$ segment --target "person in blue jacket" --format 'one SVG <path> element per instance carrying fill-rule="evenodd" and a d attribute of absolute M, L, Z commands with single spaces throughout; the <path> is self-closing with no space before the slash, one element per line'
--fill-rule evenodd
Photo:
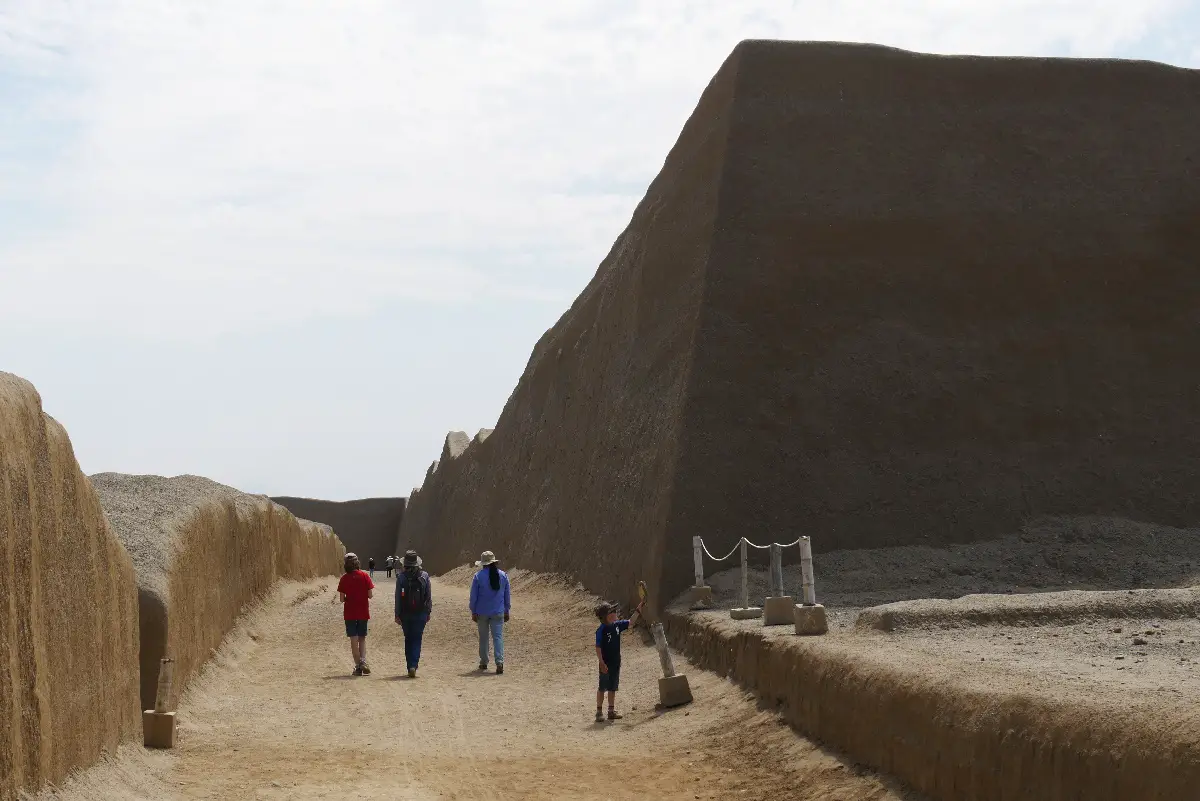
<path fill-rule="evenodd" d="M 497 675 L 503 674 L 505 661 L 503 636 L 505 623 L 509 620 L 511 607 L 509 578 L 506 573 L 498 568 L 498 560 L 492 551 L 484 551 L 477 565 L 480 569 L 473 578 L 470 591 L 470 609 L 473 621 L 477 622 L 479 641 L 479 670 L 486 671 L 488 667 L 489 653 L 489 631 L 494 645 L 494 653 Z"/>

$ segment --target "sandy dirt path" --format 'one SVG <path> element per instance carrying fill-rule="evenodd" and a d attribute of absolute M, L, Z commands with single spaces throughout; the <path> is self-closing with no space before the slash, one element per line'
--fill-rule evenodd
<path fill-rule="evenodd" d="M 516 585 L 505 676 L 478 673 L 474 628 L 466 608 L 466 589 L 443 581 L 435 582 L 435 614 L 427 631 L 420 675 L 411 681 L 403 671 L 402 635 L 389 614 L 393 583 L 380 573 L 367 651 L 374 675 L 353 679 L 339 606 L 330 603 L 334 582 L 285 583 L 242 621 L 180 704 L 180 744 L 173 752 L 150 752 L 130 746 L 108 763 L 90 769 L 58 791 L 41 795 L 67 801 L 106 799 L 527 799 L 835 799 L 849 801 L 914 798 L 797 736 L 772 713 L 758 710 L 751 697 L 730 683 L 676 660 L 687 671 L 698 702 L 678 710 L 656 711 L 658 658 L 637 636 L 626 639 L 620 706 L 627 717 L 616 723 L 595 724 L 591 598 L 536 578 Z"/>

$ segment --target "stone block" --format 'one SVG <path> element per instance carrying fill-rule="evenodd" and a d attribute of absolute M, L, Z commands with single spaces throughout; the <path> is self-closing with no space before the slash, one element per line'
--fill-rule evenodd
<path fill-rule="evenodd" d="M 153 710 L 144 710 L 143 715 L 144 745 L 148 748 L 156 748 L 169 749 L 174 747 L 176 735 L 176 712 L 166 712 L 160 713 Z"/>
<path fill-rule="evenodd" d="M 688 604 L 690 609 L 703 609 L 711 607 L 712 603 L 712 588 L 709 586 L 693 586 L 688 591 Z"/>
<path fill-rule="evenodd" d="M 687 678 L 685 674 L 677 674 L 673 676 L 660 678 L 658 682 L 659 686 L 660 704 L 664 707 L 673 707 L 682 705 L 692 702 L 693 698 Z"/>
<path fill-rule="evenodd" d="M 760 607 L 746 607 L 744 608 L 735 608 L 730 610 L 731 618 L 735 620 L 744 620 L 761 618 L 764 610 Z"/>
<path fill-rule="evenodd" d="M 781 596 L 779 597 L 766 597 L 764 607 L 764 625 L 769 626 L 794 624 L 794 599 L 790 596 Z"/>
<path fill-rule="evenodd" d="M 827 634 L 828 629 L 827 618 L 824 606 L 819 604 L 809 606 L 799 604 L 794 607 L 795 634 L 807 636 Z"/>

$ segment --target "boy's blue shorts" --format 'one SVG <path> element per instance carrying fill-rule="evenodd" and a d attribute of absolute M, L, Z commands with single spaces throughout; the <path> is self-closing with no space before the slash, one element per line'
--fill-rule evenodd
<path fill-rule="evenodd" d="M 611 663 L 608 667 L 608 673 L 599 673 L 599 692 L 617 692 L 619 688 L 620 670 L 620 664 L 613 665 Z"/>
<path fill-rule="evenodd" d="M 363 637 L 367 636 L 368 620 L 345 620 L 346 633 L 348 637 Z"/>

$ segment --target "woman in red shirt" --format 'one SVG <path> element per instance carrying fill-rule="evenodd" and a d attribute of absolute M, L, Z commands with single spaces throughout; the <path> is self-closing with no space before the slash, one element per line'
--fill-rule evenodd
<path fill-rule="evenodd" d="M 353 553 L 346 553 L 344 564 L 344 574 L 341 578 L 338 587 L 339 596 L 344 606 L 344 617 L 347 636 L 350 638 L 352 657 L 355 665 L 353 675 L 371 675 L 366 661 L 365 646 L 369 616 L 369 599 L 373 597 L 374 583 L 370 576 L 362 570 L 358 557 Z"/>

